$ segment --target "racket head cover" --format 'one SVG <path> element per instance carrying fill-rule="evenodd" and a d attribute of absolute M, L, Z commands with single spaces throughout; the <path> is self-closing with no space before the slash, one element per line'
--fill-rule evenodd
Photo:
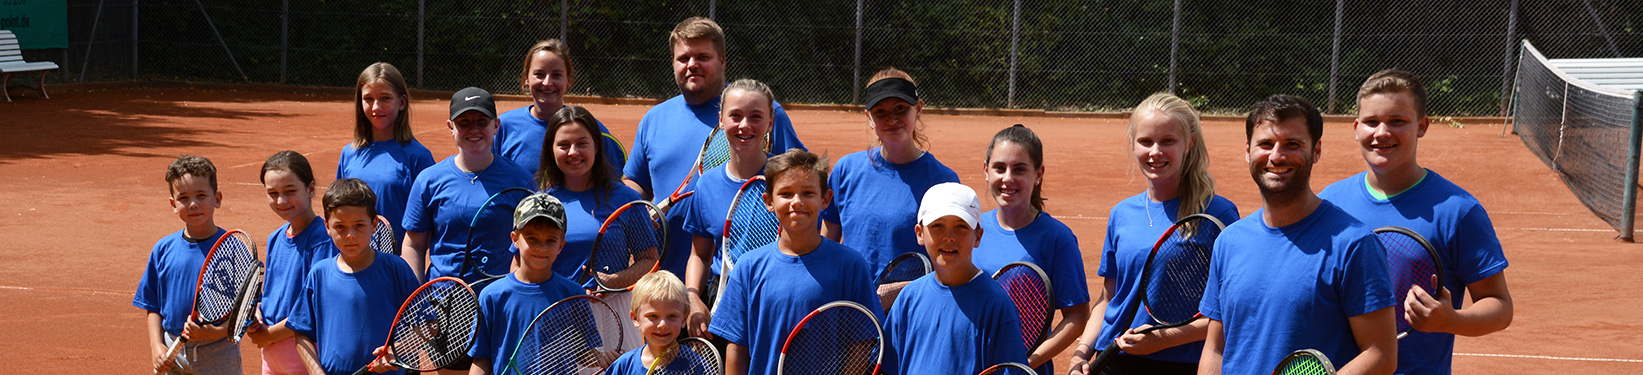
<path fill-rule="evenodd" d="M 205 325 L 217 325 L 227 320 L 237 307 L 236 302 L 244 282 L 250 275 L 251 268 L 259 265 L 254 241 L 243 231 L 237 229 L 228 231 L 214 244 L 203 263 L 193 306 L 195 323 Z"/>
<path fill-rule="evenodd" d="M 723 236 L 720 254 L 721 262 L 721 277 L 726 276 L 739 257 L 750 251 L 777 241 L 780 232 L 779 221 L 775 214 L 766 209 L 763 198 L 768 188 L 767 180 L 762 176 L 754 176 L 742 184 L 729 207 L 723 229 Z"/>
<path fill-rule="evenodd" d="M 374 250 L 380 253 L 397 255 L 399 251 L 398 241 L 391 223 L 387 218 L 379 215 L 377 219 L 376 227 L 371 239 L 371 245 Z"/>
<path fill-rule="evenodd" d="M 1414 286 L 1419 286 L 1433 296 L 1437 296 L 1439 285 L 1433 283 L 1433 274 L 1440 283 L 1444 280 L 1442 261 L 1435 248 L 1422 236 L 1406 227 L 1388 226 L 1375 229 L 1374 233 L 1388 255 L 1388 267 L 1393 288 L 1394 300 L 1401 301 Z M 1413 331 L 1413 325 L 1405 318 L 1405 307 L 1403 303 L 1396 303 L 1394 313 L 1396 317 L 1397 338 L 1401 339 Z"/>
<path fill-rule="evenodd" d="M 232 330 L 229 337 L 231 342 L 239 342 L 247 330 L 251 325 L 260 323 L 257 319 L 255 307 L 260 297 L 264 279 L 265 269 L 259 262 L 253 266 L 237 298 L 238 302 L 232 320 Z"/>
<path fill-rule="evenodd" d="M 606 284 L 609 277 L 635 266 L 643 266 L 640 260 L 649 259 L 647 273 L 658 271 L 668 240 L 668 224 L 665 216 L 655 204 L 644 200 L 636 200 L 619 207 L 608 216 L 597 233 L 593 247 L 583 265 L 583 277 L 590 278 L 604 291 L 628 291 L 638 281 L 638 277 Z"/>
<path fill-rule="evenodd" d="M 908 252 L 900 255 L 895 258 L 882 270 L 875 283 L 880 285 L 892 283 L 912 281 L 933 271 L 929 258 L 925 254 L 918 252 Z"/>
<path fill-rule="evenodd" d="M 883 331 L 875 315 L 862 305 L 848 301 L 836 301 L 824 305 L 811 312 L 796 325 L 783 344 L 778 361 L 778 374 L 858 374 L 868 372 L 877 373 L 883 356 Z"/>
<path fill-rule="evenodd" d="M 1292 353 L 1282 360 L 1274 370 L 1272 375 L 1335 375 L 1336 369 L 1327 357 L 1319 351 L 1311 349 L 1302 349 Z"/>
<path fill-rule="evenodd" d="M 1024 364 L 1015 362 L 1007 362 L 991 366 L 977 374 L 980 375 L 1003 375 L 1007 374 L 1016 375 L 1037 375 L 1036 371 Z"/>
<path fill-rule="evenodd" d="M 718 351 L 710 342 L 704 339 L 695 337 L 682 338 L 671 347 L 665 356 L 658 358 L 651 366 L 649 374 L 656 375 L 721 375 L 725 373 L 724 364 Z"/>
<path fill-rule="evenodd" d="M 1160 325 L 1166 326 L 1187 323 L 1198 316 L 1199 304 L 1206 287 L 1214 242 L 1225 226 L 1217 219 L 1207 214 L 1193 214 L 1177 220 L 1156 243 L 1143 271 L 1144 289 L 1140 295 L 1147 313 L 1152 320 Z"/>
<path fill-rule="evenodd" d="M 1052 295 L 1051 284 L 1045 272 L 1033 263 L 1023 261 L 1008 264 L 994 273 L 993 277 L 1006 292 L 1018 311 L 1021 323 L 1021 337 L 1028 352 L 1033 351 L 1047 336 L 1054 313 L 1049 299 Z"/>
<path fill-rule="evenodd" d="M 484 284 L 508 273 L 513 254 L 511 239 L 509 235 L 513 228 L 513 213 L 517 204 L 536 192 L 525 188 L 513 187 L 496 192 L 481 204 L 470 221 L 462 257 L 463 265 L 458 271 L 458 277 L 482 290 Z"/>
<path fill-rule="evenodd" d="M 607 358 L 614 359 L 614 354 L 620 354 L 623 331 L 622 321 L 614 310 L 602 299 L 589 295 L 579 295 L 565 298 L 555 303 L 537 315 L 523 333 L 510 358 L 509 367 L 516 375 L 537 375 L 583 373 L 588 369 L 601 369 L 608 365 Z"/>
<path fill-rule="evenodd" d="M 479 317 L 479 302 L 473 290 L 460 279 L 453 277 L 440 277 L 423 284 L 407 298 L 401 307 L 389 331 L 388 350 L 390 361 L 403 368 L 419 371 L 433 371 L 466 357 L 467 351 L 472 344 Z"/>

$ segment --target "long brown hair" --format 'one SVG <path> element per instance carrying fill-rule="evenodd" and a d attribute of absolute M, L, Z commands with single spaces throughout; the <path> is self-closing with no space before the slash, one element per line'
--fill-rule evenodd
<path fill-rule="evenodd" d="M 1035 170 L 1040 170 L 1043 166 L 1043 147 L 1040 138 L 1030 129 L 1021 124 L 1015 124 L 996 133 L 986 148 L 984 166 L 990 163 L 994 148 L 1000 143 L 1007 142 L 1019 145 L 1027 152 Z M 1042 177 L 1040 183 L 1033 186 L 1030 201 L 1031 206 L 1035 209 L 1041 211 L 1043 210 L 1042 184 Z"/>
<path fill-rule="evenodd" d="M 365 111 L 362 100 L 363 86 L 375 82 L 386 82 L 392 89 L 405 107 L 399 110 L 393 125 L 394 140 L 404 144 L 415 140 L 412 130 L 409 125 L 410 109 L 410 97 L 405 79 L 398 69 L 386 62 L 378 62 L 370 65 L 361 72 L 357 78 L 354 98 L 356 121 L 353 143 L 356 148 L 368 147 L 372 142 L 372 125 Z"/>
<path fill-rule="evenodd" d="M 596 202 L 616 185 L 614 168 L 606 157 L 606 143 L 599 129 L 599 121 L 583 107 L 571 105 L 556 111 L 548 122 L 539 167 L 535 174 L 535 178 L 538 188 L 544 191 L 557 186 L 562 186 L 565 182 L 564 172 L 558 167 L 554 157 L 553 149 L 555 142 L 554 137 L 560 127 L 567 126 L 580 126 L 590 135 L 595 153 L 589 159 L 593 164 L 589 174 L 589 185 L 595 192 Z"/>
<path fill-rule="evenodd" d="M 1177 218 L 1204 212 L 1215 193 L 1215 182 L 1208 169 L 1207 153 L 1199 115 L 1190 102 L 1168 93 L 1157 93 L 1148 97 L 1135 108 L 1128 123 L 1127 130 L 1129 143 L 1133 144 L 1135 138 L 1137 123 L 1147 114 L 1155 111 L 1170 117 L 1172 122 L 1191 140 L 1191 146 L 1184 157 L 1178 189 L 1179 204 Z"/>

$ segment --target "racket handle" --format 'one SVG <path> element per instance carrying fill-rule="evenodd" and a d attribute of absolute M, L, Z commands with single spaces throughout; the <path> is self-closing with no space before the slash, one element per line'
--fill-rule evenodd
<path fill-rule="evenodd" d="M 186 337 L 179 336 L 169 347 L 165 355 L 165 360 L 162 362 L 175 366 L 175 361 L 181 350 L 188 340 Z"/>
<path fill-rule="evenodd" d="M 370 365 L 368 364 L 355 372 L 354 371 L 353 375 L 366 375 L 370 374 Z"/>
<path fill-rule="evenodd" d="M 1101 351 L 1089 364 L 1089 370 L 1086 375 L 1098 375 L 1116 355 L 1120 351 L 1117 347 L 1116 341 L 1109 343 L 1106 349 Z"/>

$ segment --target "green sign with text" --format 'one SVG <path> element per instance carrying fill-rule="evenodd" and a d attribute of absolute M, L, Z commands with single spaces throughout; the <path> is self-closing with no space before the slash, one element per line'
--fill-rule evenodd
<path fill-rule="evenodd" d="M 66 0 L 0 0 L 0 30 L 10 30 L 18 37 L 21 49 L 67 48 L 66 15 Z"/>

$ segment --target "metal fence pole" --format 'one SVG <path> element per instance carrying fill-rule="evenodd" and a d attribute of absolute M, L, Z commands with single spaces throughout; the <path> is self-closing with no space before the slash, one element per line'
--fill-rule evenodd
<path fill-rule="evenodd" d="M 1015 0 L 1013 3 L 1011 34 L 1011 45 L 1009 75 L 1007 93 L 1007 108 L 1015 108 L 1016 84 L 1017 78 L 1019 34 L 1020 12 L 1021 0 Z"/>
<path fill-rule="evenodd" d="M 1630 147 L 1626 166 L 1625 179 L 1620 235 L 1620 239 L 1629 242 L 1633 242 L 1633 236 L 1638 186 L 1638 178 L 1639 158 L 1643 151 L 1643 92 L 1634 92 L 1634 111 L 1631 124 L 1629 144 Z"/>
<path fill-rule="evenodd" d="M 99 0 L 94 16 L 92 27 L 87 40 L 86 50 L 79 75 L 78 82 L 83 83 L 86 69 L 89 64 L 89 59 L 96 36 L 97 29 L 100 23 L 100 18 L 103 8 L 104 0 Z M 5 82 L 0 82 L 1 85 Z"/>
<path fill-rule="evenodd" d="M 568 0 L 560 0 L 561 18 L 560 41 L 569 46 L 568 33 Z"/>
<path fill-rule="evenodd" d="M 289 0 L 282 0 L 281 27 L 281 41 L 279 71 L 279 84 L 285 84 L 287 80 L 288 54 L 289 43 L 288 40 L 289 4 Z"/>
<path fill-rule="evenodd" d="M 1513 76 L 1513 68 L 1512 63 L 1514 59 L 1514 50 L 1517 49 L 1517 43 L 1514 42 L 1518 10 L 1518 0 L 1510 0 L 1509 19 L 1506 34 L 1506 43 L 1503 60 L 1503 66 L 1500 115 L 1505 116 L 1510 112 L 1509 103 L 1512 88 L 1511 84 Z"/>
<path fill-rule="evenodd" d="M 218 31 L 210 17 L 206 8 L 200 0 L 195 0 L 209 28 L 211 29 L 233 65 L 243 80 L 249 81 L 248 77 L 240 66 L 225 40 Z"/>
<path fill-rule="evenodd" d="M 425 0 L 418 0 L 417 21 L 417 36 L 416 59 L 417 88 L 420 89 L 424 88 L 424 55 L 425 33 Z"/>
<path fill-rule="evenodd" d="M 851 103 L 861 103 L 860 99 L 861 81 L 861 65 L 863 30 L 863 22 L 864 0 L 856 0 L 855 29 L 855 51 L 853 67 L 853 79 L 850 85 L 852 89 L 852 99 Z"/>
<path fill-rule="evenodd" d="M 709 5 L 708 18 L 712 20 L 716 20 L 716 0 L 710 0 Z"/>
<path fill-rule="evenodd" d="M 1181 25 L 1182 7 L 1182 0 L 1175 0 L 1172 29 L 1169 67 L 1169 71 L 1167 93 L 1176 94 L 1177 82 L 1177 69 L 1180 29 Z"/>
<path fill-rule="evenodd" d="M 131 31 L 132 39 L 132 78 L 135 79 L 138 77 L 139 55 L 138 20 L 139 22 L 138 11 L 139 0 L 133 0 L 132 5 Z"/>
<path fill-rule="evenodd" d="M 1336 92 L 1337 86 L 1341 44 L 1341 38 L 1344 10 L 1344 0 L 1337 0 L 1335 16 L 1335 25 L 1333 37 L 1333 45 L 1328 87 L 1328 101 L 1326 113 L 1336 113 Z"/>

